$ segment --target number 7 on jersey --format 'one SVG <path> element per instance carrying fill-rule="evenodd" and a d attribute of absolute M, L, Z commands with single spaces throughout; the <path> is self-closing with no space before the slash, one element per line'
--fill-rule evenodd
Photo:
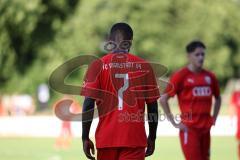
<path fill-rule="evenodd" d="M 115 74 L 115 78 L 123 78 L 124 80 L 124 84 L 120 89 L 119 87 L 118 94 L 118 110 L 123 110 L 123 92 L 126 91 L 129 86 L 129 78 L 128 74 Z"/>

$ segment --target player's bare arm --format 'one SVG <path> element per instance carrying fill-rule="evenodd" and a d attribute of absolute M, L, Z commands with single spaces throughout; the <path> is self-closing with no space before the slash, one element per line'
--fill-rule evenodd
<path fill-rule="evenodd" d="M 147 104 L 148 121 L 149 127 L 149 133 L 147 145 L 147 149 L 146 152 L 145 157 L 151 156 L 154 152 L 155 148 L 155 144 L 157 128 L 158 124 L 158 104 L 156 100 L 155 102 L 154 102 Z"/>
<path fill-rule="evenodd" d="M 179 122 L 181 123 L 176 123 L 173 117 L 173 115 L 170 109 L 168 101 L 169 101 L 170 96 L 167 94 L 163 94 L 165 95 L 162 95 L 160 99 L 160 103 L 166 116 L 167 116 L 167 118 L 171 123 L 174 127 L 179 128 L 181 130 L 187 130 L 187 125 L 186 127 L 183 123 Z"/>
<path fill-rule="evenodd" d="M 217 119 L 221 106 L 221 96 L 217 96 L 219 97 L 215 97 L 215 100 L 213 114 L 213 124 L 214 126 Z"/>
<path fill-rule="evenodd" d="M 88 158 L 92 160 L 95 160 L 95 157 L 93 155 L 95 154 L 95 150 L 93 142 L 90 140 L 89 136 L 90 128 L 92 123 L 94 111 L 94 106 L 95 100 L 91 98 L 86 97 L 83 104 L 83 112 L 87 113 L 88 114 L 83 114 L 82 125 L 82 135 L 83 149 L 86 156 Z"/>

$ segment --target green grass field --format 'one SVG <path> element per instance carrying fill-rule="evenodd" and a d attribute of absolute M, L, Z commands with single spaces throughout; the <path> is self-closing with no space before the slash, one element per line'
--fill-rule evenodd
<path fill-rule="evenodd" d="M 54 147 L 55 139 L 51 138 L 0 138 L 0 160 L 84 160 L 86 159 L 83 153 L 82 149 L 81 138 L 75 138 L 72 142 L 71 147 L 67 150 L 56 150 Z M 183 158 L 179 142 L 178 137 L 159 137 L 157 140 L 156 149 L 154 155 L 146 159 L 148 160 L 183 160 Z M 211 156 L 211 160 L 237 160 L 237 155 L 236 146 L 237 144 L 234 137 L 213 137 L 212 139 Z"/>

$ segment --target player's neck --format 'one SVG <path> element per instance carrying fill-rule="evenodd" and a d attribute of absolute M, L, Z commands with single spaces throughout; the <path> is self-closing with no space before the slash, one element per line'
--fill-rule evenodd
<path fill-rule="evenodd" d="M 129 53 L 129 51 L 127 50 L 113 50 L 112 53 Z"/>
<path fill-rule="evenodd" d="M 197 67 L 190 63 L 190 65 L 189 63 L 187 67 L 191 72 L 198 73 L 202 71 L 202 67 Z"/>

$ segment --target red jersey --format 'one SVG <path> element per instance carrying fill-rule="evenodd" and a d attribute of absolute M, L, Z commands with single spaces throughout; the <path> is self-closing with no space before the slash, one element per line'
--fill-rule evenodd
<path fill-rule="evenodd" d="M 155 76 L 149 63 L 138 57 L 129 53 L 110 53 L 94 62 L 89 66 L 84 85 L 80 95 L 95 98 L 99 115 L 99 121 L 95 135 L 96 143 L 97 148 L 114 147 L 146 147 L 147 141 L 145 130 L 144 121 L 145 103 L 151 103 L 155 101 L 159 98 L 159 91 L 157 85 Z"/>
<path fill-rule="evenodd" d="M 231 101 L 232 105 L 236 107 L 237 111 L 238 109 L 240 114 L 240 91 L 235 91 L 232 95 Z"/>
<path fill-rule="evenodd" d="M 240 91 L 237 91 L 233 92 L 231 99 L 231 102 L 234 107 L 235 107 L 237 114 L 237 138 L 240 139 Z"/>
<path fill-rule="evenodd" d="M 170 79 L 170 84 L 167 89 L 168 95 L 172 97 L 175 95 L 177 95 L 179 105 L 181 113 L 181 118 L 183 123 L 189 127 L 198 128 L 207 128 L 211 127 L 213 120 L 211 116 L 212 96 L 218 97 L 220 96 L 219 85 L 217 80 L 214 74 L 204 69 L 200 73 L 195 73 L 191 71 L 186 67 L 184 67 L 172 75 Z"/>

